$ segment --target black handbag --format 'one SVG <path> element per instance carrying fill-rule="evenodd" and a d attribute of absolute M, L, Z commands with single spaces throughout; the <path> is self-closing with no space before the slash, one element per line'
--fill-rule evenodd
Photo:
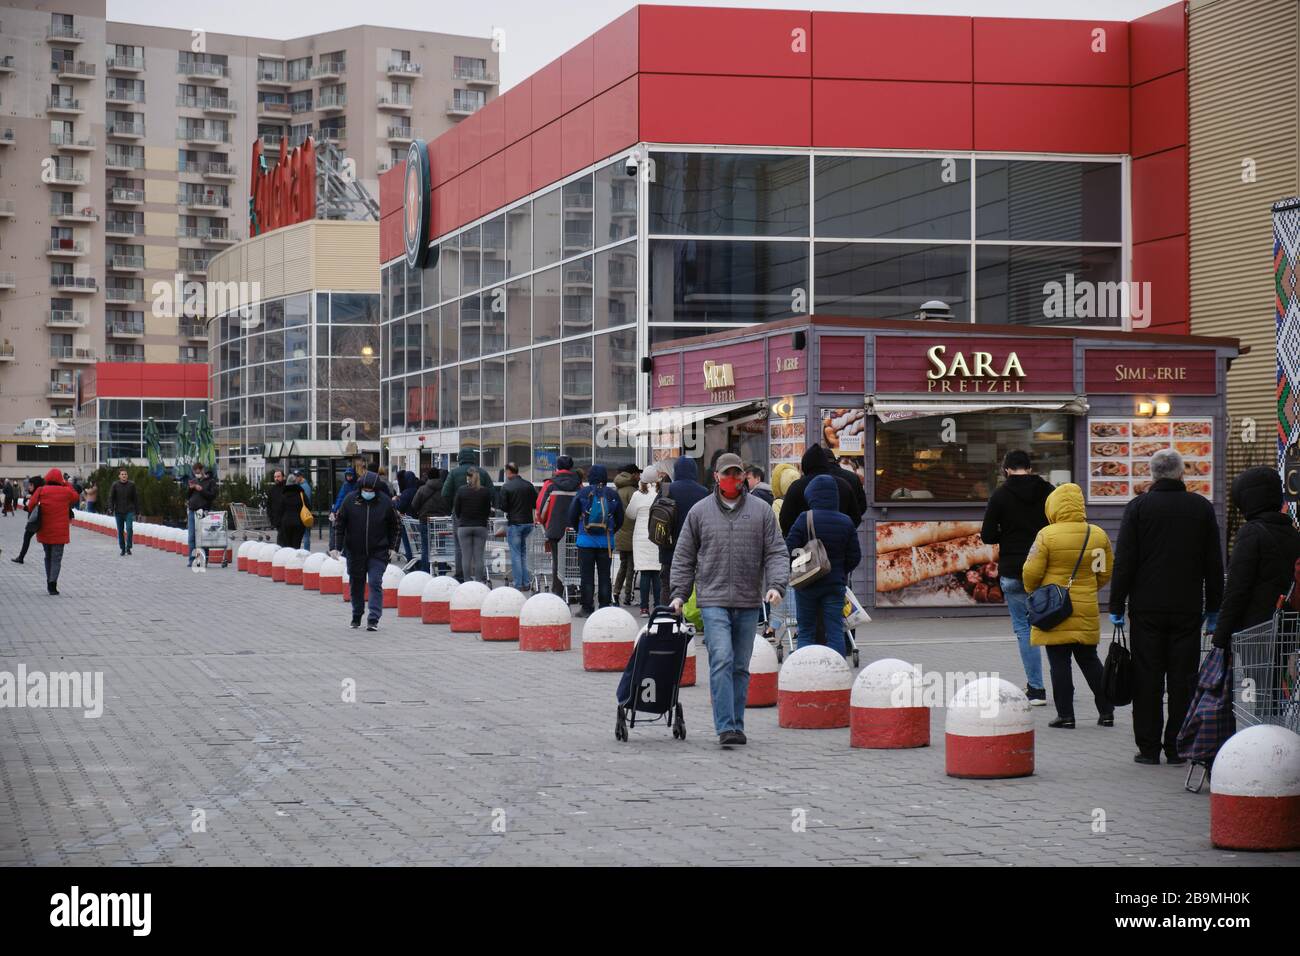
<path fill-rule="evenodd" d="M 1051 584 L 1038 588 L 1028 595 L 1026 605 L 1028 618 L 1031 625 L 1045 631 L 1053 629 L 1073 615 L 1073 610 L 1069 592 L 1087 549 L 1092 527 L 1088 525 L 1083 546 L 1066 585 Z"/>
<path fill-rule="evenodd" d="M 40 529 L 41 517 L 41 506 L 38 502 L 31 510 L 28 515 L 26 523 L 25 530 L 33 533 Z"/>
<path fill-rule="evenodd" d="M 1104 666 L 1102 686 L 1105 697 L 1115 706 L 1127 706 L 1133 702 L 1133 668 L 1132 655 L 1123 626 L 1116 626 L 1108 650 Z"/>

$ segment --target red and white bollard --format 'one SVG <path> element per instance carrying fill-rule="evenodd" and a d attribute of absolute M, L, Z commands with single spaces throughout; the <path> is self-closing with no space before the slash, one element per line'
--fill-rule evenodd
<path fill-rule="evenodd" d="M 861 670 L 852 688 L 850 702 L 850 746 L 856 748 L 879 749 L 897 749 L 929 746 L 930 741 L 930 709 L 922 704 L 922 676 L 918 667 L 898 659 L 883 659 L 872 663 Z"/>
<path fill-rule="evenodd" d="M 329 558 L 325 552 L 313 552 L 304 561 L 302 577 L 302 585 L 305 590 L 320 590 L 320 572 L 322 567 Z"/>
<path fill-rule="evenodd" d="M 619 607 L 610 606 L 598 610 L 585 620 L 581 636 L 584 671 L 622 671 L 630 658 L 641 629 L 636 619 L 628 612 Z"/>
<path fill-rule="evenodd" d="M 270 563 L 270 579 L 275 582 L 284 582 L 288 560 L 296 553 L 296 549 L 286 547 L 277 549 Z"/>
<path fill-rule="evenodd" d="M 238 572 L 247 572 L 248 568 L 248 556 L 254 544 L 251 540 L 246 540 L 240 544 L 236 552 L 236 567 Z"/>
<path fill-rule="evenodd" d="M 481 637 L 485 641 L 517 641 L 519 636 L 519 617 L 526 599 L 523 593 L 512 587 L 500 587 L 491 590 L 483 602 L 480 612 Z"/>
<path fill-rule="evenodd" d="M 569 606 L 564 599 L 552 593 L 539 593 L 528 597 L 520 614 L 519 649 L 523 651 L 568 651 L 571 647 L 572 618 Z"/>
<path fill-rule="evenodd" d="M 401 568 L 390 564 L 385 569 L 382 579 L 382 607 L 386 609 L 398 607 L 398 589 L 405 573 Z"/>
<path fill-rule="evenodd" d="M 1034 771 L 1034 731 L 1030 704 L 1024 692 L 1010 682 L 993 677 L 984 677 L 968 683 L 959 689 L 948 704 L 945 725 L 945 758 L 947 775 L 962 778 L 1008 778 L 1032 775 Z"/>
<path fill-rule="evenodd" d="M 1284 727 L 1272 725 L 1256 725 L 1237 732 L 1223 745 L 1214 760 L 1211 773 L 1210 835 L 1212 844 L 1218 848 L 1257 851 L 1300 849 L 1300 735 Z"/>
<path fill-rule="evenodd" d="M 257 553 L 256 570 L 256 574 L 261 577 L 270 578 L 272 573 L 272 562 L 276 553 L 280 550 L 276 544 L 270 543 L 266 543 L 262 545 Z"/>
<path fill-rule="evenodd" d="M 443 575 L 434 577 L 425 584 L 421 596 L 421 617 L 424 624 L 450 624 L 450 600 L 460 583 L 453 577 Z"/>
<path fill-rule="evenodd" d="M 778 725 L 783 728 L 804 729 L 846 728 L 849 724 L 850 689 L 853 682 L 852 670 L 842 655 L 826 645 L 812 645 L 798 649 L 785 660 L 778 676 Z"/>
<path fill-rule="evenodd" d="M 415 571 L 406 574 L 401 580 L 397 590 L 397 609 L 399 617 L 409 617 L 420 618 L 422 614 L 422 595 L 425 585 L 432 580 L 432 576 L 425 572 Z"/>
<path fill-rule="evenodd" d="M 754 642 L 749 665 L 750 679 L 746 704 L 747 708 L 776 706 L 778 697 L 778 685 L 777 680 L 780 667 L 775 650 L 771 643 L 761 636 L 756 636 Z"/>
<path fill-rule="evenodd" d="M 336 596 L 342 594 L 342 576 L 344 572 L 343 561 L 327 557 L 320 567 L 319 578 L 319 592 L 324 595 Z"/>
<path fill-rule="evenodd" d="M 311 556 L 311 552 L 304 549 L 296 549 L 286 561 L 285 568 L 284 583 L 297 586 L 302 585 L 306 559 Z"/>
<path fill-rule="evenodd" d="M 449 607 L 450 611 L 450 625 L 452 633 L 479 633 L 481 625 L 481 608 L 490 591 L 487 585 L 476 581 L 469 581 L 460 584 L 452 595 Z"/>

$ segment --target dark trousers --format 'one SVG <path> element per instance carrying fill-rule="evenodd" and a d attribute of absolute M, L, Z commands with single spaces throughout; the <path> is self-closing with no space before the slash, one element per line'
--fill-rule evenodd
<path fill-rule="evenodd" d="M 1155 757 L 1163 747 L 1167 754 L 1176 752 L 1176 740 L 1185 718 L 1196 683 L 1200 656 L 1200 616 L 1145 614 L 1132 615 L 1131 643 L 1134 683 L 1133 716 L 1135 741 L 1141 753 Z M 1168 693 L 1168 716 L 1165 720 L 1163 700 L 1166 689 Z"/>
<path fill-rule="evenodd" d="M 57 584 L 60 572 L 65 545 L 61 544 L 43 544 L 46 575 L 48 583 Z"/>
<path fill-rule="evenodd" d="M 382 615 L 382 591 L 383 575 L 387 566 L 387 560 L 377 557 L 371 557 L 364 561 L 349 559 L 348 566 L 349 583 L 353 617 L 359 620 L 367 609 L 366 586 L 369 583 L 369 620 L 377 623 Z"/>
<path fill-rule="evenodd" d="M 18 556 L 18 560 L 23 560 L 27 554 L 31 541 L 37 533 L 38 528 L 35 524 L 26 526 L 24 533 L 23 540 L 20 552 Z"/>
<path fill-rule="evenodd" d="M 636 583 L 636 573 L 633 567 L 633 551 L 618 551 L 619 563 L 619 569 L 613 587 L 613 593 L 616 598 L 621 593 L 625 595 L 625 603 L 630 603 Z"/>
<path fill-rule="evenodd" d="M 661 587 L 660 571 L 644 571 L 639 573 L 640 579 L 640 606 L 642 610 L 648 610 L 660 605 L 662 592 Z M 653 597 L 653 604 L 649 603 L 651 596 Z"/>
<path fill-rule="evenodd" d="M 115 518 L 120 552 L 125 553 L 131 550 L 133 541 L 133 531 L 134 511 L 116 513 Z"/>
<path fill-rule="evenodd" d="M 1106 700 L 1102 686 L 1103 668 L 1095 645 L 1070 643 L 1046 646 L 1049 664 L 1053 698 L 1059 718 L 1074 719 L 1073 686 L 1071 659 L 1077 662 L 1093 694 L 1096 707 L 1100 716 L 1113 715 L 1113 706 Z"/>
<path fill-rule="evenodd" d="M 581 583 L 581 604 L 584 611 L 593 611 L 593 591 L 594 579 L 598 577 L 598 592 L 597 597 L 601 608 L 611 605 L 611 554 L 604 548 L 595 548 L 579 547 Z"/>
<path fill-rule="evenodd" d="M 557 540 L 548 539 L 548 547 L 551 553 L 552 565 L 552 592 L 568 601 L 568 596 L 566 592 L 566 588 L 561 576 L 560 570 L 563 559 L 562 553 L 566 543 L 564 537 Z"/>
<path fill-rule="evenodd" d="M 277 543 L 279 547 L 297 549 L 301 548 L 304 530 L 304 526 L 299 524 L 282 526 L 277 533 Z"/>
<path fill-rule="evenodd" d="M 660 580 L 661 592 L 664 602 L 668 603 L 671 599 L 671 570 L 674 552 L 672 548 L 660 546 Z"/>

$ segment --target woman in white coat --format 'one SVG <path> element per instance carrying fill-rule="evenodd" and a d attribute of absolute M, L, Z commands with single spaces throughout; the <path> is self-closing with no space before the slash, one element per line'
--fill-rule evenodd
<path fill-rule="evenodd" d="M 633 564 L 639 578 L 641 616 L 649 616 L 651 606 L 658 606 L 661 600 L 659 547 L 649 539 L 649 509 L 658 496 L 659 474 L 657 467 L 651 465 L 641 473 L 639 487 L 629 500 L 626 510 L 625 521 L 635 522 L 633 534 Z M 648 601 L 653 594 L 653 605 Z"/>

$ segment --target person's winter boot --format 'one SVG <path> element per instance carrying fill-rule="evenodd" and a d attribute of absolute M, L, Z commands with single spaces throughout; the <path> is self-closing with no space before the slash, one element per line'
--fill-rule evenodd
<path fill-rule="evenodd" d="M 57 582 L 51 581 L 47 583 L 47 590 L 50 595 L 58 595 Z"/>

